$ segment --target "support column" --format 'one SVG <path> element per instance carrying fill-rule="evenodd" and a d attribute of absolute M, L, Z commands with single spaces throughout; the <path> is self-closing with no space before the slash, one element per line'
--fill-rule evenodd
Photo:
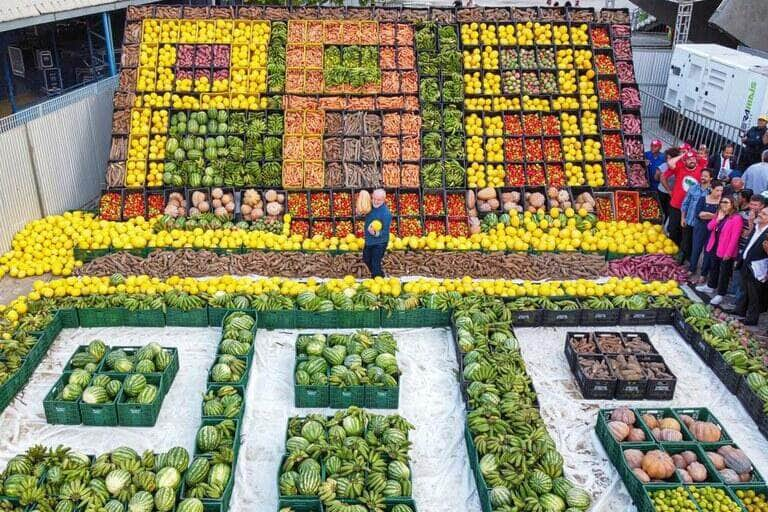
<path fill-rule="evenodd" d="M 115 53 L 111 23 L 111 15 L 107 12 L 102 12 L 102 20 L 105 39 L 107 58 L 110 71 L 110 76 L 114 76 L 117 75 L 117 67 L 115 59 Z"/>
<path fill-rule="evenodd" d="M 9 60 L 7 38 L 0 36 L 0 55 L 2 62 L 3 73 L 9 100 L 13 113 L 17 112 L 17 107 L 15 99 L 15 94 Z"/>

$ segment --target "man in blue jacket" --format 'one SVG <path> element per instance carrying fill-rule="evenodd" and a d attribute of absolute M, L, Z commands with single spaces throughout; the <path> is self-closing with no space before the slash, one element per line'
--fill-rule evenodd
<path fill-rule="evenodd" d="M 742 142 L 744 145 L 744 150 L 742 154 L 743 163 L 740 168 L 745 169 L 751 165 L 760 161 L 762 152 L 767 148 L 765 137 L 768 125 L 768 115 L 762 113 L 757 120 L 757 125 L 750 128 L 742 137 Z"/>
<path fill-rule="evenodd" d="M 382 189 L 375 189 L 372 195 L 372 208 L 365 218 L 365 243 L 363 251 L 363 260 L 369 270 L 374 278 L 379 276 L 384 277 L 382 266 L 382 262 L 389 240 L 392 216 L 386 203 L 386 192 Z"/>

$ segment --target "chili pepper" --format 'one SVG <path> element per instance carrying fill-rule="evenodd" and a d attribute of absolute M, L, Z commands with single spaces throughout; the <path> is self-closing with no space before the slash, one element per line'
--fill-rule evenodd
<path fill-rule="evenodd" d="M 606 162 L 606 173 L 608 186 L 615 187 L 623 187 L 628 185 L 628 180 L 626 167 L 623 162 Z"/>
<path fill-rule="evenodd" d="M 516 114 L 508 114 L 503 116 L 505 135 L 522 135 L 522 128 L 520 116 Z"/>
<path fill-rule="evenodd" d="M 598 220 L 604 221 L 608 221 L 613 220 L 613 213 L 612 204 L 611 200 L 607 197 L 597 197 L 595 200 L 596 205 L 596 209 Z"/>
<path fill-rule="evenodd" d="M 638 222 L 639 218 L 639 207 L 638 192 L 616 191 L 616 216 L 617 220 L 623 220 L 627 222 Z"/>
<path fill-rule="evenodd" d="M 598 91 L 601 101 L 619 101 L 619 91 L 618 86 L 615 81 L 609 80 L 598 80 Z"/>
<path fill-rule="evenodd" d="M 348 235 L 353 233 L 353 225 L 351 220 L 338 220 L 337 218 L 336 225 L 336 236 L 340 238 L 346 237 Z"/>
<path fill-rule="evenodd" d="M 507 164 L 506 169 L 506 186 L 517 187 L 525 185 L 525 176 L 524 169 L 522 164 Z"/>
<path fill-rule="evenodd" d="M 423 236 L 423 229 L 420 222 L 419 218 L 401 218 L 399 226 L 399 233 L 401 237 L 414 236 Z"/>
<path fill-rule="evenodd" d="M 529 186 L 542 186 L 546 184 L 545 174 L 543 165 L 538 163 L 528 164 L 526 171 L 526 184 Z"/>
<path fill-rule="evenodd" d="M 442 219 L 425 219 L 425 228 L 428 233 L 434 233 L 438 235 L 444 235 L 446 232 L 446 225 Z"/>
<path fill-rule="evenodd" d="M 143 193 L 139 192 L 130 192 L 126 194 L 123 209 L 123 218 L 127 219 L 145 215 L 146 207 Z"/>
<path fill-rule="evenodd" d="M 595 56 L 594 62 L 599 75 L 611 75 L 616 73 L 616 68 L 613 60 L 610 55 L 604 54 L 600 54 Z"/>
<path fill-rule="evenodd" d="M 549 186 L 553 186 L 562 187 L 566 185 L 566 178 L 564 170 L 562 164 L 556 164 L 548 163 L 546 167 L 547 173 L 547 182 Z"/>
<path fill-rule="evenodd" d="M 288 192 L 288 212 L 295 218 L 308 218 L 309 212 L 307 197 L 305 193 L 294 193 Z"/>
<path fill-rule="evenodd" d="M 320 235 L 326 238 L 329 238 L 333 236 L 333 225 L 331 221 L 325 220 L 312 220 L 312 235 Z"/>
<path fill-rule="evenodd" d="M 159 194 L 152 194 L 147 197 L 148 207 L 148 217 L 151 218 L 156 216 L 161 215 L 165 207 L 165 204 L 163 196 Z"/>
<path fill-rule="evenodd" d="M 612 108 L 603 108 L 601 114 L 601 125 L 604 130 L 617 130 L 621 128 L 621 124 L 619 120 L 618 112 Z"/>
<path fill-rule="evenodd" d="M 525 151 L 525 157 L 526 161 L 539 161 L 543 160 L 543 153 L 541 140 L 537 138 L 535 139 L 528 138 L 524 139 Z"/>
<path fill-rule="evenodd" d="M 645 196 L 640 196 L 639 202 L 640 216 L 640 220 L 657 220 L 661 219 L 661 210 L 658 201 L 652 196 Z"/>
<path fill-rule="evenodd" d="M 557 116 L 548 114 L 542 116 L 542 121 L 543 131 L 544 135 L 560 135 L 560 123 Z"/>
<path fill-rule="evenodd" d="M 437 194 L 433 193 L 429 193 L 424 195 L 424 211 L 425 215 L 435 216 L 444 215 L 445 213 L 445 207 L 443 197 Z"/>
<path fill-rule="evenodd" d="M 469 232 L 468 225 L 466 218 L 462 219 L 448 219 L 448 234 L 455 237 L 464 236 L 464 237 L 468 236 Z"/>
<path fill-rule="evenodd" d="M 355 235 L 359 238 L 365 237 L 364 236 L 364 220 L 356 220 L 354 224 L 354 229 Z"/>
<path fill-rule="evenodd" d="M 447 195 L 447 211 L 449 217 L 467 217 L 466 202 L 463 194 L 451 193 Z"/>
<path fill-rule="evenodd" d="M 523 135 L 541 135 L 542 131 L 542 123 L 541 119 L 537 113 L 533 113 L 529 114 L 525 114 L 523 121 Z"/>
<path fill-rule="evenodd" d="M 608 33 L 606 29 L 602 27 L 594 27 L 591 31 L 591 35 L 593 46 L 596 48 L 605 48 L 610 47 L 610 39 Z"/>
<path fill-rule="evenodd" d="M 110 192 L 105 194 L 100 198 L 99 209 L 101 218 L 105 220 L 116 221 L 120 221 L 121 198 L 120 194 L 116 192 Z"/>
<path fill-rule="evenodd" d="M 312 192 L 310 195 L 310 210 L 313 218 L 322 217 L 330 217 L 330 195 L 326 192 Z"/>
<path fill-rule="evenodd" d="M 297 234 L 302 236 L 306 238 L 309 236 L 309 220 L 294 219 L 291 221 L 290 232 L 293 234 Z"/>
<path fill-rule="evenodd" d="M 624 156 L 624 150 L 623 145 L 620 134 L 604 134 L 603 139 L 603 145 L 604 153 L 607 158 L 618 158 Z"/>
<path fill-rule="evenodd" d="M 506 161 L 523 161 L 523 155 L 522 138 L 509 138 L 504 141 L 504 152 Z"/>
<path fill-rule="evenodd" d="M 408 216 L 409 215 L 420 215 L 419 200 L 418 194 L 410 192 L 412 193 L 400 193 L 400 214 Z"/>
<path fill-rule="evenodd" d="M 351 195 L 349 192 L 334 192 L 333 197 L 333 213 L 335 217 L 344 216 L 352 216 Z M 337 234 L 338 232 L 338 224 L 337 226 Z M 351 225 L 349 230 L 351 233 Z"/>
<path fill-rule="evenodd" d="M 562 161 L 562 150 L 559 139 L 544 139 L 544 148 L 545 160 L 548 162 Z"/>

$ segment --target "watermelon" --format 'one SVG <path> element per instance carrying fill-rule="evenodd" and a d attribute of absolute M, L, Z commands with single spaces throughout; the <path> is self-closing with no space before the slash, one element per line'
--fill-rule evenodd
<path fill-rule="evenodd" d="M 203 154 L 201 150 L 197 149 L 191 149 L 187 151 L 187 158 L 190 160 L 197 160 L 202 158 Z"/>
<path fill-rule="evenodd" d="M 413 510 L 409 505 L 403 504 L 396 504 L 391 510 L 391 512 L 413 512 Z"/>
<path fill-rule="evenodd" d="M 176 468 L 172 467 L 163 467 L 157 474 L 157 483 L 158 487 L 167 487 L 175 489 L 178 487 L 181 481 L 181 474 Z"/>
<path fill-rule="evenodd" d="M 564 512 L 566 505 L 563 499 L 558 496 L 554 494 L 547 493 L 539 497 L 539 504 L 542 508 L 544 512 Z"/>
<path fill-rule="evenodd" d="M 160 512 L 168 512 L 172 510 L 176 500 L 175 489 L 167 487 L 160 487 L 155 491 L 154 502 L 156 510 Z"/>
<path fill-rule="evenodd" d="M 549 475 L 538 469 L 534 469 L 530 474 L 528 478 L 528 484 L 533 492 L 540 495 L 543 494 L 548 493 L 552 490 L 553 484 L 552 480 Z"/>
<path fill-rule="evenodd" d="M 79 399 L 81 395 L 83 390 L 80 386 L 73 384 L 68 384 L 63 387 L 59 396 L 59 399 L 66 401 L 75 401 Z"/>
<path fill-rule="evenodd" d="M 406 480 L 410 479 L 410 470 L 406 464 L 400 461 L 396 460 L 389 463 L 387 472 L 390 479 L 397 480 Z"/>
<path fill-rule="evenodd" d="M 83 391 L 82 396 L 82 401 L 87 404 L 101 404 L 106 403 L 109 399 L 107 392 L 105 388 L 100 386 L 89 386 Z"/>
<path fill-rule="evenodd" d="M 305 451 L 311 443 L 303 437 L 294 436 L 288 439 L 285 444 L 287 452 L 290 454 L 292 453 Z"/>
<path fill-rule="evenodd" d="M 753 372 L 748 374 L 747 378 L 747 382 L 750 388 L 755 391 L 765 386 L 767 381 L 764 376 L 755 372 Z M 71 377 L 70 382 L 71 384 Z"/>
<path fill-rule="evenodd" d="M 91 373 L 85 370 L 81 369 L 77 369 L 69 376 L 68 383 L 69 384 L 77 386 L 81 388 L 85 388 L 89 384 L 91 380 Z"/>
<path fill-rule="evenodd" d="M 315 442 L 322 438 L 324 434 L 324 430 L 322 425 L 318 422 L 313 420 L 308 420 L 303 426 L 301 430 L 301 435 L 310 442 Z"/>
<path fill-rule="evenodd" d="M 189 120 L 189 121 L 186 125 L 186 129 L 191 133 L 198 133 L 199 129 L 199 125 L 198 121 L 194 118 L 193 118 Z"/>
<path fill-rule="evenodd" d="M 320 473 L 308 471 L 300 475 L 297 481 L 297 488 L 300 495 L 317 495 L 321 484 Z"/>
<path fill-rule="evenodd" d="M 227 364 L 219 363 L 214 365 L 211 371 L 211 378 L 213 382 L 228 382 L 233 380 L 233 376 L 232 372 L 230 368 Z"/>
<path fill-rule="evenodd" d="M 319 463 L 315 460 L 311 458 L 304 459 L 299 465 L 298 470 L 300 474 L 307 472 L 317 472 L 317 473 L 321 472 L 321 467 Z"/>
<path fill-rule="evenodd" d="M 306 371 L 302 370 L 298 370 L 295 374 L 295 381 L 297 385 L 302 386 L 309 386 L 311 383 L 311 377 Z"/>
<path fill-rule="evenodd" d="M 70 366 L 73 368 L 82 368 L 89 364 L 95 363 L 99 361 L 90 353 L 85 351 L 81 352 L 75 353 L 72 357 L 70 361 Z"/>
<path fill-rule="evenodd" d="M 142 374 L 133 374 L 126 377 L 123 386 L 124 392 L 127 396 L 132 397 L 138 396 L 147 385 L 146 377 Z"/>
<path fill-rule="evenodd" d="M 173 357 L 169 351 L 165 350 L 161 350 L 154 358 L 154 365 L 157 371 L 164 371 L 168 367 L 169 367 L 173 360 Z"/>
<path fill-rule="evenodd" d="M 406 434 L 402 431 L 398 429 L 394 428 L 387 428 L 382 434 L 382 440 L 385 444 L 392 445 L 401 445 L 407 442 L 407 438 Z"/>
<path fill-rule="evenodd" d="M 164 456 L 162 467 L 174 467 L 178 472 L 183 473 L 187 468 L 189 464 L 189 453 L 184 447 L 173 447 Z"/>
<path fill-rule="evenodd" d="M 106 477 L 105 482 L 107 489 L 112 496 L 117 496 L 131 481 L 131 475 L 126 469 L 114 469 Z"/>
<path fill-rule="evenodd" d="M 100 340 L 94 340 L 89 343 L 87 351 L 93 357 L 96 362 L 100 361 L 102 357 L 104 357 L 107 348 L 105 343 Z"/>
<path fill-rule="evenodd" d="M 8 462 L 6 470 L 9 475 L 16 474 L 31 474 L 33 469 L 32 463 L 26 456 L 22 455 L 17 455 Z"/>
<path fill-rule="evenodd" d="M 327 363 L 325 359 L 321 357 L 311 357 L 307 362 L 305 369 L 309 374 L 320 373 L 325 373 L 327 368 Z"/>
<path fill-rule="evenodd" d="M 120 391 L 122 384 L 118 379 L 114 379 L 107 384 L 105 388 L 110 398 L 114 399 Z"/>
<path fill-rule="evenodd" d="M 187 485 L 195 485 L 200 483 L 205 480 L 208 474 L 210 467 L 209 459 L 201 457 L 197 457 L 192 462 L 186 472 L 185 478 Z"/>
<path fill-rule="evenodd" d="M 154 500 L 152 495 L 146 491 L 140 491 L 132 496 L 128 504 L 128 512 L 152 512 L 154 505 Z"/>
<path fill-rule="evenodd" d="M 179 148 L 179 144 L 178 140 L 174 137 L 169 137 L 166 143 L 166 153 L 168 154 L 172 154 Z"/>
<path fill-rule="evenodd" d="M 327 475 L 334 475 L 340 471 L 342 466 L 342 460 L 337 456 L 333 455 L 326 458 L 324 462 Z"/>
<path fill-rule="evenodd" d="M 591 499 L 589 495 L 584 489 L 577 487 L 573 487 L 567 491 L 566 500 L 569 507 L 572 507 L 584 509 L 588 508 L 591 502 Z"/>
<path fill-rule="evenodd" d="M 342 421 L 342 425 L 347 435 L 356 436 L 362 434 L 364 427 L 363 423 L 358 417 L 352 416 L 345 416 Z M 385 443 L 390 444 L 385 440 L 383 439 Z"/>
<path fill-rule="evenodd" d="M 124 507 L 122 503 L 117 500 L 112 499 L 103 505 L 102 512 L 124 512 Z M 58 508 L 57 511 L 58 512 Z"/>
<path fill-rule="evenodd" d="M 200 428 L 196 438 L 197 447 L 200 452 L 209 452 L 215 450 L 221 442 L 221 435 L 218 429 L 213 426 L 207 425 Z"/>
<path fill-rule="evenodd" d="M 204 508 L 203 504 L 199 499 L 195 498 L 187 498 L 182 501 L 176 508 L 176 512 L 203 512 Z"/>
<path fill-rule="evenodd" d="M 147 385 L 139 394 L 135 399 L 136 403 L 147 405 L 154 403 L 158 396 L 158 388 L 153 385 Z"/>
<path fill-rule="evenodd" d="M 139 373 L 154 373 L 156 370 L 154 363 L 150 360 L 143 360 L 136 363 L 135 371 Z"/>
<path fill-rule="evenodd" d="M 208 483 L 211 485 L 215 485 L 224 488 L 227 484 L 231 475 L 231 468 L 228 464 L 218 463 L 211 467 L 208 477 Z M 307 460 L 313 460 L 312 458 Z"/>
<path fill-rule="evenodd" d="M 494 507 L 499 507 L 511 504 L 512 498 L 510 491 L 505 487 L 498 486 L 492 488 L 489 494 L 491 502 Z"/>
<path fill-rule="evenodd" d="M 106 387 L 112 379 L 107 375 L 96 375 L 91 382 L 92 385 L 102 387 Z"/>
<path fill-rule="evenodd" d="M 139 459 L 137 452 L 131 448 L 123 446 L 112 451 L 110 455 L 111 461 L 115 464 L 119 466 L 123 466 L 128 463 Z"/>
<path fill-rule="evenodd" d="M 393 480 L 388 480 L 385 485 L 382 491 L 382 495 L 386 497 L 397 496 L 402 496 L 402 488 L 398 482 Z"/>
<path fill-rule="evenodd" d="M 122 373 L 130 373 L 133 371 L 134 367 L 133 363 L 127 358 L 122 358 L 114 361 L 113 368 L 115 372 Z"/>
<path fill-rule="evenodd" d="M 570 481 L 563 477 L 559 477 L 552 480 L 552 492 L 557 495 L 564 499 L 565 499 L 568 491 L 570 489 L 574 486 Z"/>

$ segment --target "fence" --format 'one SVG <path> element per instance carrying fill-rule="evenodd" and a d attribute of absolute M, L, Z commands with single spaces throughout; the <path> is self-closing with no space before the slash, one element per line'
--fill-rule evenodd
<path fill-rule="evenodd" d="M 110 141 L 113 95 L 117 85 L 117 76 L 60 96 L 0 120 L 0 189 L 7 191 L 0 207 L 0 218 L 4 219 L 0 227 L 0 251 L 8 251 L 13 235 L 31 221 L 49 215 L 80 207 L 98 195 L 105 171 Z"/>

